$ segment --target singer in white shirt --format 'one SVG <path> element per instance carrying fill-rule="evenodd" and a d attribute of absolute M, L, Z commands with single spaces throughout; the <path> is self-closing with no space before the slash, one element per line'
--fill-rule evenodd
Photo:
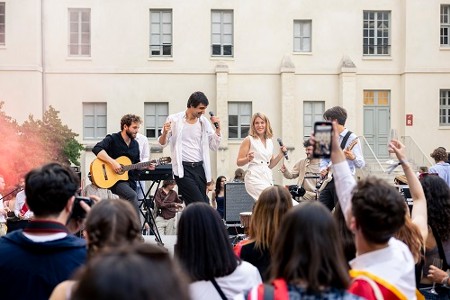
<path fill-rule="evenodd" d="M 209 150 L 217 151 L 219 147 L 221 139 L 219 118 L 215 116 L 211 116 L 211 123 L 204 115 L 209 104 L 207 97 L 201 92 L 195 92 L 188 98 L 186 110 L 169 116 L 164 124 L 161 134 L 158 139 L 159 144 L 164 147 L 170 144 L 173 171 L 176 182 L 178 186 L 178 193 L 186 205 L 195 202 L 201 201 L 209 203 L 206 193 L 206 183 L 212 181 Z M 212 123 L 214 123 L 214 129 Z"/>

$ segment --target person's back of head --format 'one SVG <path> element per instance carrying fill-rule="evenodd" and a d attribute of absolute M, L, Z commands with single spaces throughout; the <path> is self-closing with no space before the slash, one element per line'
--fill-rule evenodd
<path fill-rule="evenodd" d="M 339 106 L 336 106 L 329 109 L 324 112 L 323 117 L 324 119 L 330 121 L 337 120 L 337 123 L 340 125 L 344 126 L 346 122 L 347 116 L 347 112 L 344 108 Z"/>
<path fill-rule="evenodd" d="M 352 203 L 352 213 L 355 220 L 356 229 L 360 229 L 366 241 L 375 244 L 385 244 L 390 239 L 405 222 L 405 205 L 403 196 L 392 186 L 383 180 L 375 177 L 369 177 L 358 182 L 357 186 L 353 192 Z"/>
<path fill-rule="evenodd" d="M 231 274 L 237 268 L 238 260 L 235 256 L 224 225 L 218 212 L 208 204 L 200 202 L 196 202 L 187 206 L 181 215 L 178 225 L 177 242 L 175 246 L 175 254 L 190 277 L 191 281 L 206 280 L 211 280 L 212 278 L 221 277 Z"/>
<path fill-rule="evenodd" d="M 26 175 L 25 182 L 25 191 L 27 200 L 27 204 L 36 217 L 57 216 L 62 212 L 70 199 L 75 195 L 79 188 L 79 177 L 69 168 L 56 163 L 50 163 L 31 171 Z"/>
<path fill-rule="evenodd" d="M 141 237 L 139 220 L 135 210 L 129 202 L 121 199 L 104 199 L 93 206 L 87 217 L 85 227 L 88 243 L 88 248 L 89 256 L 91 257 L 100 251 L 111 248 L 140 241 Z"/>
<path fill-rule="evenodd" d="M 427 176 L 423 176 L 420 180 L 427 202 L 427 209 L 428 223 L 433 230 L 438 234 L 440 239 L 444 241 L 448 240 L 450 237 L 449 226 L 450 228 L 450 189 L 447 183 L 440 176 L 428 174 Z"/>
<path fill-rule="evenodd" d="M 430 155 L 435 161 L 436 163 L 441 162 L 441 161 L 446 162 L 448 158 L 448 155 L 445 148 L 441 147 L 439 147 L 435 149 L 434 150 Z"/>
<path fill-rule="evenodd" d="M 148 244 L 136 244 L 136 245 L 115 249 L 97 256 L 89 262 L 87 266 L 78 274 L 79 283 L 75 287 L 72 294 L 71 300 L 86 300 L 90 299 L 103 300 L 124 300 L 128 299 L 139 300 L 157 300 L 161 299 L 176 300 L 185 300 L 189 299 L 189 295 L 187 283 L 184 275 L 172 259 L 171 259 L 167 249 L 154 245 Z"/>
<path fill-rule="evenodd" d="M 335 221 L 327 208 L 319 202 L 312 201 L 310 202 L 303 202 L 289 211 L 284 217 L 279 231 L 273 244 L 272 266 L 271 279 L 281 278 L 285 279 L 288 283 L 294 283 L 304 282 L 309 290 L 313 292 L 320 292 L 325 288 L 332 287 L 340 289 L 346 289 L 350 281 L 346 263 L 340 243 Z"/>
<path fill-rule="evenodd" d="M 282 218 L 291 207 L 292 209 L 292 197 L 288 190 L 284 187 L 275 185 L 267 188 L 261 193 L 255 205 L 250 223 L 249 234 L 251 239 L 255 241 L 255 247 L 261 249 L 269 249 L 272 243 L 274 237 L 279 228 Z"/>
<path fill-rule="evenodd" d="M 245 171 L 241 168 L 238 168 L 235 170 L 234 181 L 242 181 L 243 183 L 245 175 Z"/>

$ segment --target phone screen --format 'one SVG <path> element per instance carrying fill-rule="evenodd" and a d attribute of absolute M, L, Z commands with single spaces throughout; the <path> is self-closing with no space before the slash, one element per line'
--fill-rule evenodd
<path fill-rule="evenodd" d="M 314 146 L 313 157 L 318 158 L 329 158 L 331 155 L 332 129 L 332 123 L 328 122 L 316 122 L 314 125 L 314 131 L 315 141 Z"/>

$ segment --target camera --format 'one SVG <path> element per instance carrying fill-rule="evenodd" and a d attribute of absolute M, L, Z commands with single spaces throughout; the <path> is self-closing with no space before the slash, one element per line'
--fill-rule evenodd
<path fill-rule="evenodd" d="M 80 202 L 82 201 L 91 206 L 94 204 L 93 200 L 87 197 L 76 196 L 73 204 L 71 218 L 76 219 L 82 219 L 86 217 L 86 211 L 81 207 Z"/>
<path fill-rule="evenodd" d="M 313 158 L 330 158 L 331 154 L 332 133 L 333 131 L 332 122 L 316 122 L 314 125 L 314 134 L 315 140 L 313 154 Z"/>
<path fill-rule="evenodd" d="M 295 200 L 295 198 L 299 198 L 301 197 L 306 193 L 305 189 L 301 186 L 295 185 L 291 185 L 287 187 L 291 195 Z"/>

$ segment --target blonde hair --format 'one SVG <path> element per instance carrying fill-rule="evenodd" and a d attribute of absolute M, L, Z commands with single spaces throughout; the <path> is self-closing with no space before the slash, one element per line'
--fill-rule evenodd
<path fill-rule="evenodd" d="M 279 229 L 282 218 L 286 213 L 293 206 L 291 196 L 289 192 L 285 187 L 279 186 L 271 186 L 264 190 L 259 197 L 255 205 L 250 223 L 249 234 L 251 239 L 255 241 L 255 248 L 260 249 L 269 249 L 275 236 Z"/>
<path fill-rule="evenodd" d="M 265 139 L 272 138 L 273 134 L 272 128 L 269 120 L 266 115 L 262 114 L 264 113 L 257 113 L 253 114 L 251 122 L 250 130 L 249 131 L 249 135 L 253 137 L 257 137 L 257 133 L 255 127 L 254 129 L 254 125 L 256 118 L 261 118 L 266 124 L 266 126 L 264 136 Z"/>

